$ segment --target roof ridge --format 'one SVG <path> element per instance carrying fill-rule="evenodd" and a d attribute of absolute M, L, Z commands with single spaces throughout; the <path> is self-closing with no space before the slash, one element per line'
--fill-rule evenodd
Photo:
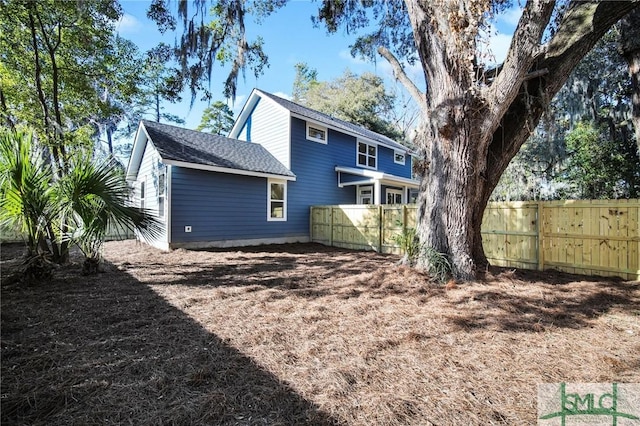
<path fill-rule="evenodd" d="M 325 124 L 329 124 L 333 123 L 349 129 L 352 131 L 360 133 L 363 136 L 381 143 L 401 148 L 409 152 L 412 149 L 404 145 L 387 136 L 369 129 L 361 125 L 347 121 L 313 109 L 295 102 L 270 93 L 256 87 L 257 91 L 265 95 L 289 110 L 289 111 L 294 112 L 290 107 L 286 105 L 288 103 L 300 109 L 310 112 L 306 114 L 299 112 L 298 113 L 312 119 L 322 122 L 322 120 L 318 120 L 312 115 L 319 115 L 325 118 Z"/>

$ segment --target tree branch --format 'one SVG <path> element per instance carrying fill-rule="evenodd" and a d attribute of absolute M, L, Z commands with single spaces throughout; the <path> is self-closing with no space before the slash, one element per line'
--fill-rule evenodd
<path fill-rule="evenodd" d="M 608 30 L 621 18 L 635 8 L 640 7 L 640 2 L 572 2 L 571 11 L 566 15 L 545 51 L 545 55 L 537 60 L 538 71 L 532 71 L 530 75 L 521 79 L 521 89 L 518 95 L 509 105 L 503 116 L 502 124 L 494 131 L 487 158 L 487 169 L 489 192 L 495 187 L 504 170 L 534 129 L 548 104 L 565 83 L 571 72 L 583 57 Z"/>
<path fill-rule="evenodd" d="M 428 110 L 424 94 L 422 93 L 407 75 L 402 66 L 395 56 L 384 46 L 378 46 L 378 53 L 388 61 L 392 67 L 395 77 L 401 82 L 423 111 L 426 114 Z"/>

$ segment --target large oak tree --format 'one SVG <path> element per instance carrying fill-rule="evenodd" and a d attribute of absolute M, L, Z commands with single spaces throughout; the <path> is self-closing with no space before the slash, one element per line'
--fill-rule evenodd
<path fill-rule="evenodd" d="M 504 63 L 492 69 L 483 68 L 479 51 L 480 41 L 492 18 L 510 6 L 509 0 L 411 0 L 399 1 L 325 0 L 320 5 L 315 24 L 324 24 L 329 32 L 344 31 L 365 33 L 352 45 L 352 53 L 373 57 L 377 53 L 390 62 L 397 76 L 420 106 L 425 123 L 415 143 L 422 157 L 418 220 L 418 235 L 421 242 L 431 249 L 445 254 L 452 263 L 454 277 L 469 281 L 488 264 L 482 245 L 481 230 L 482 216 L 490 196 L 507 166 L 536 126 L 542 114 L 576 65 L 613 24 L 639 6 L 638 1 L 526 1 Z M 267 63 L 261 40 L 250 42 L 245 38 L 245 16 L 250 12 L 261 18 L 286 4 L 287 0 L 219 0 L 212 3 L 214 18 L 209 24 L 198 25 L 208 9 L 206 0 L 194 0 L 195 8 L 188 12 L 188 1 L 177 2 L 185 30 L 179 46 L 185 76 L 191 76 L 190 88 L 197 89 L 199 79 L 211 76 L 211 64 L 216 60 L 231 64 L 231 73 L 225 84 L 225 94 L 233 96 L 239 71 L 252 64 L 256 73 Z M 420 85 L 410 80 L 402 65 L 417 62 L 422 66 L 426 91 L 419 90 Z M 166 0 L 154 0 L 156 11 L 164 4 Z M 428 269 L 427 259 L 417 265 Z"/>

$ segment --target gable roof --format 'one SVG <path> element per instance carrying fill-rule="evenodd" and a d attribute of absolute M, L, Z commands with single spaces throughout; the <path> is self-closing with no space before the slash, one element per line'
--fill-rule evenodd
<path fill-rule="evenodd" d="M 139 164 L 135 164 L 134 156 L 138 162 L 142 160 L 143 148 L 136 149 L 142 130 L 156 149 L 165 164 L 172 164 L 184 167 L 239 174 L 269 177 L 270 176 L 279 177 L 295 180 L 295 175 L 277 160 L 263 146 L 253 143 L 150 121 L 142 120 L 135 141 L 128 169 L 128 175 L 134 171 L 129 169 L 134 167 L 136 174 Z"/>
<path fill-rule="evenodd" d="M 290 113 L 303 119 L 307 119 L 334 129 L 339 130 L 357 137 L 360 137 L 396 150 L 408 153 L 412 153 L 411 149 L 403 145 L 384 135 L 377 133 L 358 125 L 339 119 L 277 96 L 255 88 L 238 118 L 236 125 L 242 116 L 245 108 L 249 111 L 252 107 L 246 108 L 251 102 L 251 98 L 256 95 L 262 97 L 268 98 L 289 111 Z M 234 125 L 231 134 L 241 129 L 236 130 Z"/>

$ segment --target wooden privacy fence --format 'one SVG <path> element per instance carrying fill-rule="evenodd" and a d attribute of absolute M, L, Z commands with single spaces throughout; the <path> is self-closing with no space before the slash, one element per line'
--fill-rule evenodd
<path fill-rule="evenodd" d="M 482 232 L 484 249 L 488 259 L 493 265 L 539 270 L 552 269 L 586 275 L 617 276 L 630 280 L 640 280 L 640 199 L 627 200 L 593 200 L 530 202 L 490 202 L 483 216 Z M 373 250 L 385 253 L 400 253 L 400 249 L 394 242 L 394 237 L 406 228 L 416 228 L 417 205 L 341 205 L 337 206 L 313 206 L 310 213 L 310 235 L 312 241 L 332 246 L 355 249 Z"/>

